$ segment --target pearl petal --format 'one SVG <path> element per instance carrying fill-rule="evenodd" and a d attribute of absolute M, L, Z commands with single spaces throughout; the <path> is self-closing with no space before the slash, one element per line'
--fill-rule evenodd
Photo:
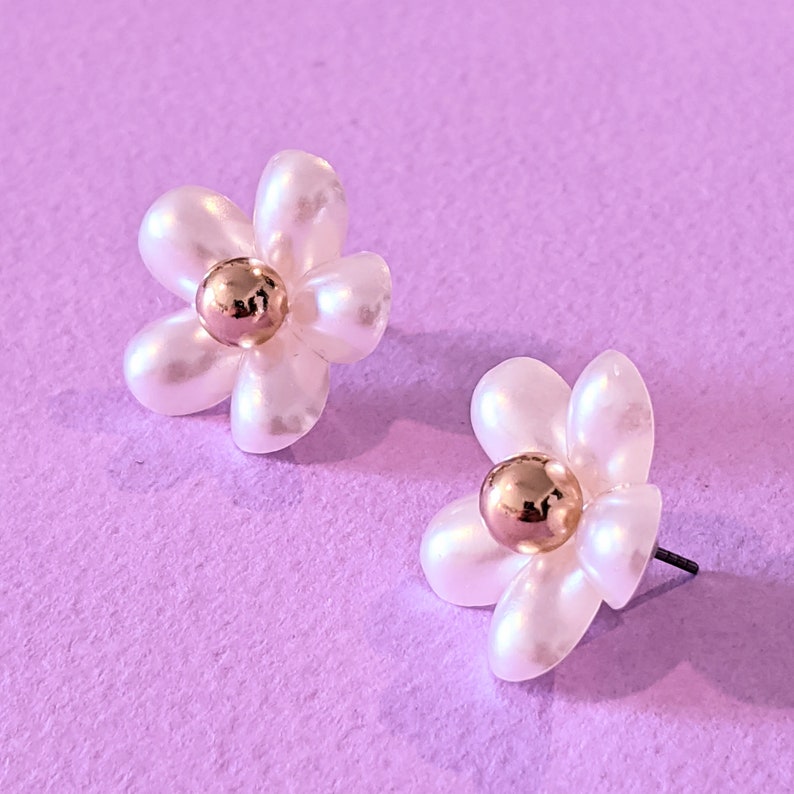
<path fill-rule="evenodd" d="M 571 465 L 583 488 L 591 494 L 598 494 L 622 484 L 643 483 L 647 481 L 654 445 L 654 427 L 652 406 L 645 383 L 633 363 L 624 354 L 611 350 L 600 355 L 585 368 L 573 388 L 569 407 L 567 423 L 568 452 Z"/>
<path fill-rule="evenodd" d="M 513 552 L 497 543 L 491 536 L 481 518 L 478 506 L 479 495 L 475 493 L 447 505 L 430 522 L 421 543 L 420 560 L 430 586 L 440 598 L 461 606 L 483 606 L 495 604 L 515 574 L 527 564 L 531 557 Z"/>
<path fill-rule="evenodd" d="M 193 302 L 199 282 L 212 266 L 225 259 L 252 256 L 254 252 L 252 223 L 249 218 L 231 200 L 220 194 L 202 187 L 184 186 L 170 191 L 155 201 L 144 216 L 139 233 L 139 250 L 146 266 L 162 285 L 183 299 Z"/>
<path fill-rule="evenodd" d="M 329 364 L 292 335 L 290 329 L 284 329 L 272 339 L 261 346 L 244 354 L 238 379 L 232 395 L 231 420 L 233 439 L 242 450 L 253 453 L 268 453 L 288 447 L 308 432 L 317 422 L 325 405 L 329 388 Z"/>
<path fill-rule="evenodd" d="M 194 310 L 187 308 L 147 325 L 131 339 L 126 349 L 124 359 L 124 373 L 127 384 L 134 395 L 144 406 L 158 413 L 170 415 L 190 414 L 211 407 L 230 395 L 235 381 L 241 351 L 218 343 L 202 327 Z"/>
<path fill-rule="evenodd" d="M 334 363 L 352 363 L 368 355 L 376 348 L 387 326 L 391 299 L 391 279 L 388 267 L 381 257 L 373 253 L 364 252 L 313 268 L 301 280 L 291 305 L 295 333 L 323 358 Z"/>
<path fill-rule="evenodd" d="M 590 580 L 607 603 L 616 610 L 625 606 L 632 597 L 654 552 L 661 513 L 661 493 L 655 486 L 644 484 L 617 488 L 598 497 L 587 506 L 575 537 L 578 558 Z"/>
<path fill-rule="evenodd" d="M 495 608 L 489 635 L 489 659 L 491 668 L 495 675 L 505 680 L 516 681 L 534 678 L 553 668 L 575 647 L 586 631 L 598 610 L 601 600 L 597 592 L 579 566 L 573 543 L 569 542 L 555 551 L 534 556 L 529 563 L 513 580 Z"/>
<path fill-rule="evenodd" d="M 497 463 L 522 452 L 537 451 L 545 453 L 561 461 L 565 461 L 565 418 L 570 389 L 561 376 L 544 363 L 532 358 L 520 357 L 506 360 L 487 372 L 475 387 L 471 403 L 471 420 L 475 434 L 483 449 L 493 462 Z"/>
<path fill-rule="evenodd" d="M 257 249 L 261 258 L 277 270 L 286 281 L 295 280 L 312 267 L 336 259 L 340 256 L 347 228 L 348 216 L 345 195 L 339 179 L 329 164 L 321 158 L 297 150 L 287 150 L 275 155 L 268 163 L 259 182 L 255 202 L 254 221 Z"/>

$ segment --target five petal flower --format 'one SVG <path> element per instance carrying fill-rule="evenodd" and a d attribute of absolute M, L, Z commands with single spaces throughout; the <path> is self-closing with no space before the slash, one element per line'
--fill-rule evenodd
<path fill-rule="evenodd" d="M 390 309 L 391 281 L 388 267 L 381 257 L 367 252 L 341 258 L 348 218 L 344 190 L 328 162 L 301 151 L 278 153 L 266 166 L 257 190 L 253 222 L 228 198 L 205 188 L 189 186 L 175 189 L 158 198 L 145 215 L 139 234 L 139 248 L 146 267 L 168 289 L 192 305 L 145 327 L 130 342 L 124 356 L 124 374 L 130 390 L 143 405 L 161 414 L 182 415 L 207 409 L 231 395 L 232 438 L 244 452 L 267 453 L 290 446 L 312 428 L 324 410 L 329 388 L 329 363 L 352 363 L 372 353 L 385 331 Z M 265 340 L 235 344 L 213 333 L 212 322 L 197 309 L 197 293 L 222 263 L 241 263 L 251 273 L 286 292 L 276 330 Z M 260 289 L 247 302 L 227 301 L 235 312 L 224 319 L 249 318 L 268 310 L 268 291 Z M 219 296 L 209 296 L 220 306 Z"/>
<path fill-rule="evenodd" d="M 603 600 L 616 609 L 627 605 L 654 553 L 661 510 L 661 495 L 655 486 L 646 484 L 653 451 L 654 431 L 652 406 L 645 384 L 631 360 L 616 351 L 607 351 L 587 365 L 572 389 L 548 366 L 532 358 L 514 358 L 503 362 L 484 375 L 474 390 L 471 406 L 472 427 L 479 442 L 494 464 L 527 452 L 541 453 L 565 464 L 578 479 L 586 503 L 574 535 L 553 551 L 524 554 L 508 549 L 493 538 L 481 514 L 478 494 L 469 495 L 445 507 L 432 520 L 421 542 L 421 562 L 429 583 L 439 597 L 462 606 L 496 605 L 489 634 L 489 662 L 494 674 L 506 680 L 524 680 L 539 676 L 559 663 L 582 638 Z"/>

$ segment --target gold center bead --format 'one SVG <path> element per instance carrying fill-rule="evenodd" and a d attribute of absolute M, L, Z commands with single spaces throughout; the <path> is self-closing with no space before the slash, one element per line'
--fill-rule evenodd
<path fill-rule="evenodd" d="M 582 514 L 583 500 L 581 488 L 573 473 L 562 463 L 544 454 L 531 452 L 510 458 L 496 465 L 487 475 L 480 490 L 479 506 L 482 517 L 491 534 L 500 544 L 520 553 L 538 553 L 551 551 L 565 543 L 575 532 Z"/>
<path fill-rule="evenodd" d="M 198 288 L 196 296 L 196 309 L 203 326 L 212 337 L 225 345 L 249 348 L 261 344 L 272 338 L 281 326 L 288 312 L 287 292 L 284 283 L 276 271 L 256 258 L 236 258 L 221 262 L 208 271 Z"/>

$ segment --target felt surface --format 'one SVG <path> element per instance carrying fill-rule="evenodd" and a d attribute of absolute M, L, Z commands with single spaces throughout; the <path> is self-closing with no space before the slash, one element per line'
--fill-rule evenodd
<path fill-rule="evenodd" d="M 794 11 L 788 2 L 553 3 L 401 2 L 17 2 L 4 1 L 0 31 L 2 179 L 0 201 L 3 307 L 0 604 L 0 789 L 7 792 L 126 791 L 790 791 L 794 783 L 794 547 L 791 516 L 792 270 L 794 247 Z M 612 346 L 632 357 L 647 380 L 657 416 L 657 448 L 651 478 L 664 492 L 661 544 L 700 561 L 703 571 L 694 581 L 657 562 L 626 611 L 601 610 L 583 643 L 554 672 L 526 685 L 498 682 L 487 671 L 485 646 L 490 611 L 457 609 L 434 598 L 420 573 L 417 544 L 428 519 L 445 503 L 476 488 L 489 465 L 468 424 L 468 399 L 479 376 L 504 357 L 529 354 L 549 362 L 571 382 L 591 357 Z M 260 171 L 273 152 L 294 146 L 329 158 L 346 186 L 351 213 L 347 252 L 370 248 L 388 259 L 395 279 L 392 325 L 375 355 L 358 365 L 333 368 L 329 407 L 314 431 L 290 450 L 270 457 L 245 456 L 230 441 L 227 404 L 195 417 L 169 418 L 148 414 L 125 391 L 120 362 L 126 341 L 141 325 L 181 305 L 149 276 L 136 254 L 137 225 L 150 202 L 172 186 L 197 183 L 221 191 L 250 211 Z"/>

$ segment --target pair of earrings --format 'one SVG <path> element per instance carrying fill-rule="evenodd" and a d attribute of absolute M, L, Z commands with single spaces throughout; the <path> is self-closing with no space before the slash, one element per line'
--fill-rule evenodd
<path fill-rule="evenodd" d="M 587 366 L 572 389 L 552 368 L 532 358 L 511 358 L 486 373 L 474 389 L 470 414 L 476 437 L 494 464 L 478 492 L 454 502 L 433 517 L 421 543 L 421 564 L 430 585 L 439 597 L 462 606 L 496 605 L 489 635 L 489 663 L 497 677 L 514 681 L 535 678 L 558 664 L 582 638 L 603 601 L 616 610 L 628 604 L 653 556 L 695 574 L 698 565 L 656 546 L 662 502 L 658 488 L 647 483 L 654 442 L 653 412 L 647 389 L 635 366 L 619 352 L 606 351 Z M 286 448 L 307 433 L 318 421 L 328 397 L 330 363 L 353 363 L 374 351 L 387 326 L 391 297 L 390 271 L 381 257 L 367 252 L 341 257 L 348 219 L 344 190 L 328 162 L 300 151 L 283 151 L 268 162 L 257 188 L 253 223 L 227 197 L 200 187 L 180 187 L 161 196 L 144 215 L 138 243 L 145 265 L 162 284 L 191 305 L 145 327 L 129 342 L 124 359 L 125 380 L 135 397 L 151 411 L 182 416 L 209 408 L 231 395 L 231 429 L 235 443 L 246 452 L 267 453 Z"/>

